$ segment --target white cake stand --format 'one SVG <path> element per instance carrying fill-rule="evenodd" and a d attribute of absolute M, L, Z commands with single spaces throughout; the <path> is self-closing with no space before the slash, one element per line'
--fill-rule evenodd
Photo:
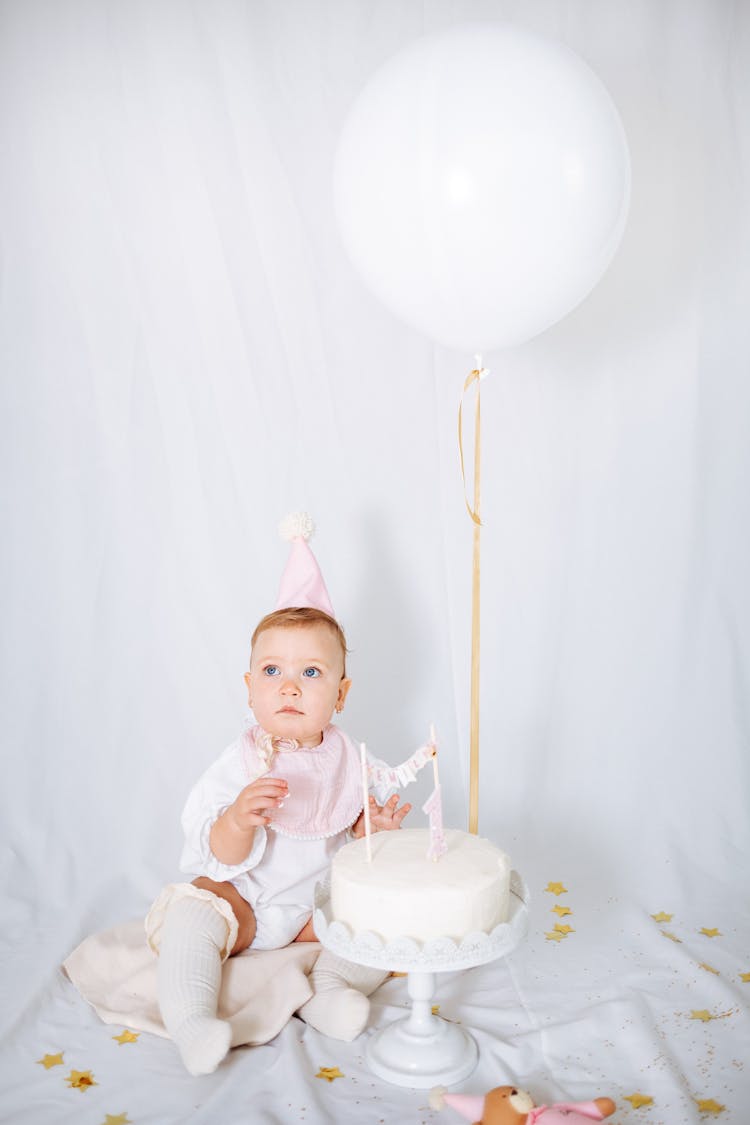
<path fill-rule="evenodd" d="M 528 890 L 517 872 L 512 872 L 509 919 L 489 933 L 471 933 L 458 943 L 445 936 L 422 944 L 410 938 L 400 937 L 386 943 L 376 934 L 369 932 L 353 934 L 345 924 L 331 919 L 329 883 L 318 884 L 315 891 L 314 925 L 316 936 L 325 947 L 342 957 L 358 964 L 407 974 L 411 1009 L 409 1014 L 375 1033 L 367 1042 L 366 1057 L 372 1073 L 396 1085 L 424 1089 L 440 1084 L 449 1086 L 460 1082 L 470 1074 L 477 1062 L 478 1050 L 474 1039 L 461 1027 L 434 1014 L 432 1008 L 436 973 L 462 970 L 484 964 L 511 953 L 528 929 Z"/>

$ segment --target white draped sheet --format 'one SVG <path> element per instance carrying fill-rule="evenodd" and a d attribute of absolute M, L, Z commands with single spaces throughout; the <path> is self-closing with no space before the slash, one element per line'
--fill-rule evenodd
<path fill-rule="evenodd" d="M 510 851 L 533 893 L 530 937 L 508 961 L 441 979 L 436 1002 L 477 1036 L 481 1063 L 463 1088 L 474 1093 L 506 1081 L 528 1086 L 539 1100 L 613 1096 L 618 1124 L 695 1125 L 701 1098 L 726 1106 L 718 1120 L 745 1125 L 750 1087 L 749 761 L 750 383 L 748 376 L 748 142 L 750 10 L 744 3 L 466 0 L 194 0 L 6 0 L 0 6 L 0 400 L 3 782 L 1 789 L 3 862 L 0 1120 L 41 1125 L 127 1113 L 132 1122 L 451 1122 L 452 1111 L 430 1112 L 425 1095 L 373 1079 L 363 1061 L 364 1041 L 337 1045 L 294 1020 L 267 1046 L 237 1050 L 212 1078 L 188 1078 L 169 1042 L 146 1034 L 121 1046 L 58 971 L 62 959 L 86 934 L 138 916 L 177 868 L 180 808 L 191 783 L 241 727 L 249 633 L 273 601 L 286 550 L 274 528 L 288 509 L 309 508 L 320 529 L 314 545 L 353 654 L 345 726 L 377 755 L 398 762 L 437 724 L 447 824 L 467 824 L 471 526 L 464 507 L 455 438 L 459 390 L 474 358 L 435 348 L 373 300 L 346 259 L 335 228 L 330 174 L 337 134 L 351 101 L 378 64 L 422 32 L 474 17 L 508 19 L 565 41 L 597 70 L 620 109 L 632 149 L 633 197 L 629 226 L 613 266 L 588 299 L 561 323 L 519 349 L 483 357 L 493 374 L 483 384 L 481 831 Z M 375 1027 L 403 1011 L 405 982 L 392 979 L 373 998 Z M 574 933 L 552 943 L 553 904 L 567 902 Z M 93 1071 L 97 1085 L 81 1092 L 65 1084 L 71 1068 Z M 320 1066 L 338 1066 L 345 1077 L 330 1083 L 315 1077 Z M 35 1060 L 62 1050 L 65 1065 L 46 1070 Z M 625 1095 L 651 1095 L 652 1108 L 634 1110 Z M 543 889 L 551 879 L 569 888 L 558 900 Z"/>

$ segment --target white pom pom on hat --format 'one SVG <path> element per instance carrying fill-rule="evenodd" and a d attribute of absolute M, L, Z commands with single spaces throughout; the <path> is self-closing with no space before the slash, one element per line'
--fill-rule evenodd
<path fill-rule="evenodd" d="M 485 1096 L 448 1093 L 444 1087 L 435 1087 L 429 1094 L 429 1104 L 431 1109 L 441 1109 L 447 1104 L 464 1117 L 467 1121 L 474 1122 L 480 1121 L 484 1111 Z"/>
<path fill-rule="evenodd" d="M 295 512 L 286 516 L 279 525 L 279 532 L 282 538 L 290 542 L 290 553 L 282 577 L 276 606 L 277 610 L 285 608 L 317 608 L 335 619 L 333 608 L 318 564 L 308 543 L 316 527 L 307 512 Z"/>
<path fill-rule="evenodd" d="M 428 1103 L 430 1108 L 437 1111 L 443 1109 L 445 1104 L 444 1096 L 447 1091 L 446 1087 L 442 1086 L 436 1086 L 431 1089 L 428 1096 Z"/>
<path fill-rule="evenodd" d="M 279 524 L 279 533 L 281 538 L 290 542 L 299 537 L 307 541 L 312 538 L 315 532 L 315 525 L 309 513 L 302 511 L 289 513 Z"/>

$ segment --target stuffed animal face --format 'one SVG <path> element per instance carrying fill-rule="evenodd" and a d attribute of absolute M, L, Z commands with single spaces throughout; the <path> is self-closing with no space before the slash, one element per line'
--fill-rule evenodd
<path fill-rule="evenodd" d="M 536 1106 L 529 1092 L 510 1086 L 501 1086 L 493 1089 L 484 1097 L 473 1095 L 447 1092 L 444 1087 L 435 1087 L 429 1097 L 430 1107 L 437 1110 L 449 1105 L 474 1125 L 526 1125 L 528 1115 Z M 570 1104 L 541 1107 L 535 1117 L 559 1121 L 561 1113 L 570 1124 L 590 1125 L 591 1120 L 600 1120 L 613 1114 L 616 1108 L 615 1104 L 609 1097 L 598 1097 L 591 1101 L 580 1104 Z M 592 1115 L 592 1105 L 596 1110 L 598 1116 Z"/>
<path fill-rule="evenodd" d="M 533 1100 L 528 1092 L 512 1086 L 501 1086 L 490 1091 L 485 1097 L 484 1108 L 481 1125 L 523 1125 L 529 1112 L 534 1106 Z"/>

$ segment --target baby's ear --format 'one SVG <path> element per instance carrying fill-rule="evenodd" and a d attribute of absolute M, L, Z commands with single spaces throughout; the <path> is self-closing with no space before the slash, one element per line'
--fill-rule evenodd
<path fill-rule="evenodd" d="M 337 700 L 337 709 L 342 709 L 351 686 L 351 680 L 347 678 L 342 678 L 340 682 Z"/>

